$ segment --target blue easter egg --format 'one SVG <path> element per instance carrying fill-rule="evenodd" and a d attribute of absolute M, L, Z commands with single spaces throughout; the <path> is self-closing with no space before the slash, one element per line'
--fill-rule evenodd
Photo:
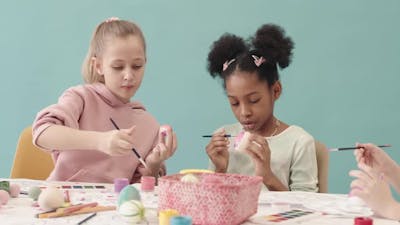
<path fill-rule="evenodd" d="M 127 184 L 120 192 L 118 198 L 118 207 L 123 203 L 127 201 L 134 200 L 141 201 L 141 197 L 139 192 L 134 186 L 128 185 Z"/>

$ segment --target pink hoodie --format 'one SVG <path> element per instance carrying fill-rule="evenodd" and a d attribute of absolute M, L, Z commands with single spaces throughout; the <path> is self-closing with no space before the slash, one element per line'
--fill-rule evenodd
<path fill-rule="evenodd" d="M 135 148 L 144 159 L 158 142 L 159 124 L 154 117 L 147 112 L 142 104 L 138 102 L 123 103 L 108 90 L 104 84 L 99 83 L 76 86 L 66 90 L 59 99 L 57 104 L 52 105 L 39 112 L 33 124 L 33 142 L 36 146 L 37 138 L 43 131 L 53 124 L 58 124 L 81 130 L 102 131 L 107 131 L 115 129 L 110 121 L 110 116 L 116 122 L 121 129 L 126 129 L 136 124 L 135 140 L 136 138 Z M 111 156 L 99 151 L 86 151 L 78 149 L 74 150 L 62 151 L 54 149 L 47 149 L 37 146 L 51 153 L 55 164 L 55 168 L 50 175 L 47 180 L 58 181 L 74 181 L 89 182 L 112 183 L 115 178 L 128 178 L 132 183 L 138 182 L 144 169 L 139 162 L 134 153 L 122 156 Z"/>

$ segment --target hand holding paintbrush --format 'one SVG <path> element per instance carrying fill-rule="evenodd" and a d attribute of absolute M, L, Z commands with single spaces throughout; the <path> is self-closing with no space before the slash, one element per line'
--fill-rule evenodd
<path fill-rule="evenodd" d="M 391 174 L 395 174 L 400 174 L 400 173 L 400 169 L 396 162 L 381 148 L 384 147 L 391 147 L 388 145 L 384 145 L 381 147 L 367 142 L 366 144 L 356 144 L 357 149 L 354 153 L 357 163 L 362 163 L 367 165 L 371 167 L 375 170 L 383 173 L 387 175 Z M 399 175 L 399 179 L 400 179 L 400 175 Z M 399 186 L 400 189 L 400 183 Z"/>
<path fill-rule="evenodd" d="M 147 167 L 147 165 L 136 149 L 133 146 L 132 149 L 133 152 L 136 156 L 140 162 L 141 163 L 146 167 Z M 112 118 L 110 118 L 110 120 L 114 127 L 118 130 L 120 130 L 119 126 L 118 126 Z M 133 131 L 134 127 L 133 127 L 129 129 L 128 134 L 131 134 Z"/>

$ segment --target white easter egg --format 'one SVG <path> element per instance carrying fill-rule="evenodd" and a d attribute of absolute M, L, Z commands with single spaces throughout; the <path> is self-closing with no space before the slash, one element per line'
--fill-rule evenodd
<path fill-rule="evenodd" d="M 38 203 L 41 208 L 46 211 L 55 209 L 61 207 L 64 203 L 64 195 L 62 191 L 57 188 L 53 187 L 48 187 L 42 191 L 38 198 Z"/>
<path fill-rule="evenodd" d="M 145 214 L 145 208 L 141 202 L 137 200 L 131 200 L 123 202 L 120 206 L 119 205 L 118 212 L 121 216 L 122 215 L 125 221 L 131 223 L 137 223 L 141 222 L 144 218 Z"/>
<path fill-rule="evenodd" d="M 198 183 L 199 181 L 199 179 L 194 174 L 190 173 L 187 173 L 189 174 L 184 174 L 186 175 L 182 176 L 180 180 L 183 182 Z"/>

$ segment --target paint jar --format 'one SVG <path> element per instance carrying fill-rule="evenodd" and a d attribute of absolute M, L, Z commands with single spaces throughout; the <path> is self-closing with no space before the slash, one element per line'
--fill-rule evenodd
<path fill-rule="evenodd" d="M 126 186 L 129 185 L 129 180 L 126 178 L 117 178 L 115 179 L 114 180 L 114 190 L 117 194 L 118 193 Z"/>
<path fill-rule="evenodd" d="M 174 216 L 170 218 L 170 225 L 192 225 L 192 218 L 188 216 Z"/>
<path fill-rule="evenodd" d="M 173 209 L 167 209 L 165 210 L 161 210 L 159 213 L 159 225 L 170 225 L 170 219 L 175 216 L 178 216 L 179 214 L 177 210 Z"/>
<path fill-rule="evenodd" d="M 154 191 L 156 181 L 155 177 L 151 176 L 142 176 L 141 179 L 141 190 L 145 192 L 149 192 Z"/>
<path fill-rule="evenodd" d="M 354 218 L 354 225 L 373 225 L 373 219 L 368 217 L 358 217 Z"/>

